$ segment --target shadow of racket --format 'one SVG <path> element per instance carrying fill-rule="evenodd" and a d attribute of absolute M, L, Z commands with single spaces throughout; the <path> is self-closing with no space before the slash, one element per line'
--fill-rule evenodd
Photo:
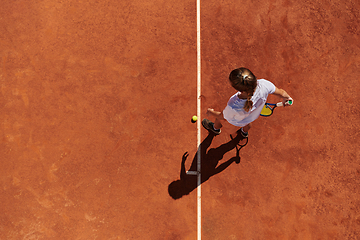
<path fill-rule="evenodd" d="M 236 164 L 239 164 L 241 159 L 240 155 L 239 153 L 242 148 L 247 145 L 248 141 L 248 138 L 245 138 L 245 143 L 244 141 L 244 143 L 241 143 L 242 140 L 244 140 L 244 139 L 241 140 L 240 140 L 238 144 L 237 143 L 235 147 L 236 149 L 236 156 L 233 158 L 235 158 L 234 160 Z M 233 138 L 231 134 L 230 133 L 230 137 L 233 141 Z"/>

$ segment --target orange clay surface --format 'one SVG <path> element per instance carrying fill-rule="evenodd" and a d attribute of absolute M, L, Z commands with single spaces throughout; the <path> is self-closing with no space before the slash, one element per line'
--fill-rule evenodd
<path fill-rule="evenodd" d="M 54 1 L 1 0 L 0 12 L 0 240 L 62 239 L 93 240 L 137 239 L 192 240 L 197 239 L 197 189 L 191 185 L 195 177 L 187 177 L 187 185 L 171 184 L 179 182 L 182 157 L 186 151 L 189 155 L 184 163 L 186 170 L 191 168 L 197 149 L 197 125 L 190 122 L 197 109 L 196 69 L 196 0 L 167 1 L 159 0 L 86 1 L 72 0 Z M 293 107 L 275 109 L 273 117 L 256 119 L 250 132 L 248 144 L 240 150 L 241 162 L 236 164 L 236 148 L 229 135 L 237 129 L 225 123 L 221 135 L 214 137 L 201 128 L 203 177 L 201 188 L 201 235 L 204 240 L 223 239 L 300 239 L 360 239 L 360 191 L 359 110 L 358 106 L 360 87 L 360 2 L 353 0 L 306 1 L 284 0 L 267 0 L 221 1 L 209 0 L 201 2 L 202 97 L 200 122 L 206 115 L 207 106 L 221 111 L 230 97 L 235 92 L 228 83 L 228 74 L 235 68 L 243 66 L 251 69 L 258 78 L 265 78 L 287 91 L 294 99 Z M 269 97 L 270 102 L 279 101 L 274 97 Z"/>

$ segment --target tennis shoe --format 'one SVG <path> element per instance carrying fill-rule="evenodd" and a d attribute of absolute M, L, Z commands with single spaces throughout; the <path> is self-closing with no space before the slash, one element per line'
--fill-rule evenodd
<path fill-rule="evenodd" d="M 221 132 L 221 130 L 220 129 L 216 130 L 214 128 L 214 123 L 207 119 L 203 119 L 202 122 L 202 126 L 209 131 L 215 134 L 215 135 L 219 135 Z"/>
<path fill-rule="evenodd" d="M 241 135 L 245 138 L 248 138 L 248 134 L 249 136 L 248 132 L 244 132 L 242 128 L 240 130 Z"/>

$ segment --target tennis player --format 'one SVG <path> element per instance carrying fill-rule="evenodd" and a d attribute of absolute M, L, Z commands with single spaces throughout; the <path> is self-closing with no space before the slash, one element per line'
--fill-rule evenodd
<path fill-rule="evenodd" d="M 239 130 L 244 138 L 248 138 L 248 133 L 251 127 L 251 123 L 259 117 L 262 109 L 265 104 L 269 94 L 273 94 L 282 98 L 283 105 L 286 106 L 290 105 L 288 102 L 289 100 L 294 101 L 285 90 L 277 88 L 272 82 L 264 79 L 257 79 L 253 73 L 249 69 L 243 68 L 239 68 L 232 71 L 229 76 L 230 83 L 238 92 L 230 98 L 225 108 L 222 112 L 216 111 L 212 108 L 208 108 L 207 113 L 215 117 L 215 123 L 214 123 L 207 119 L 203 119 L 202 122 L 203 127 L 209 131 L 217 135 L 221 133 L 222 121 L 226 120 L 231 124 L 240 128 Z"/>

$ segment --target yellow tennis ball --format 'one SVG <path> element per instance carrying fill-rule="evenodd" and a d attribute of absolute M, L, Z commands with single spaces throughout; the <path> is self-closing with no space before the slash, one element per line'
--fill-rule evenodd
<path fill-rule="evenodd" d="M 192 121 L 195 122 L 198 120 L 198 117 L 194 115 L 192 118 Z"/>

